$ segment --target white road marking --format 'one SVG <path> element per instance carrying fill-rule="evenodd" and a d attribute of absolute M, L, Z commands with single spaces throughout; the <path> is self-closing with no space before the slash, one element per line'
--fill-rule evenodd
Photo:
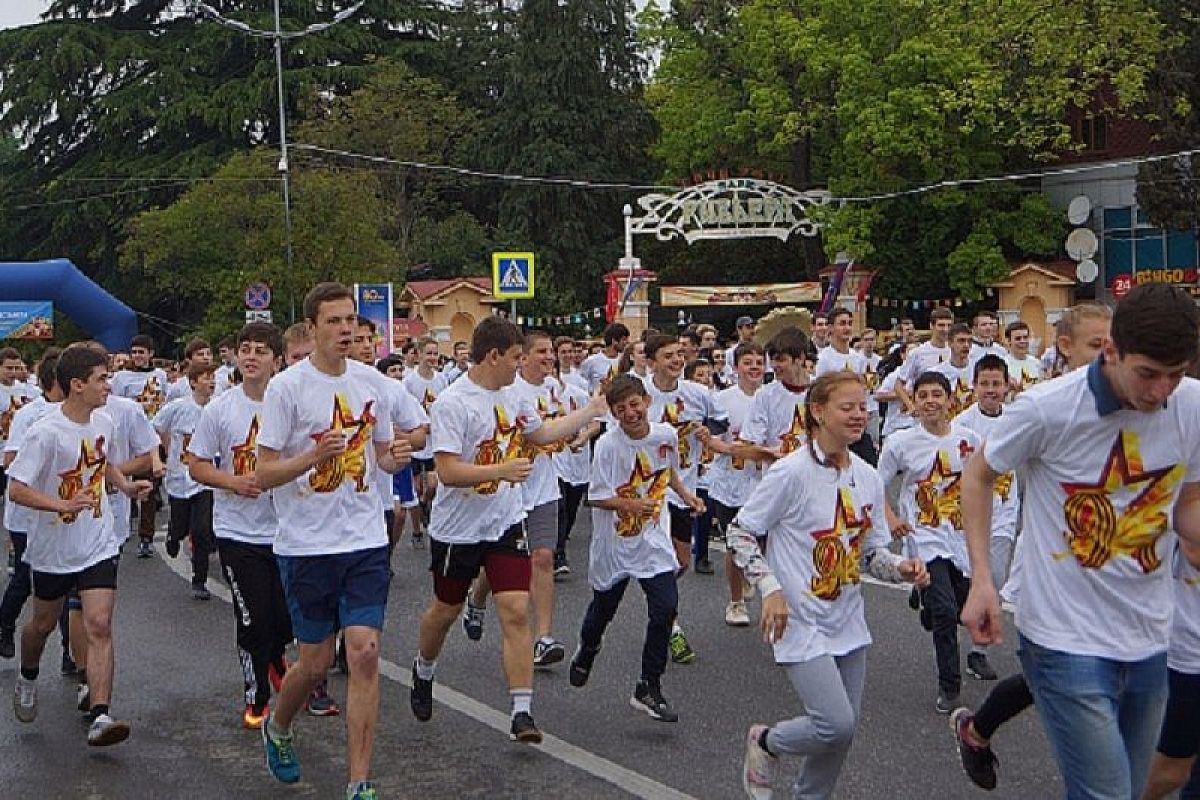
<path fill-rule="evenodd" d="M 689 795 L 543 731 L 544 739 L 538 750 L 587 773 L 616 786 L 633 796 L 647 800 L 697 800 Z M 443 684 L 435 684 L 434 693 L 435 700 L 507 736 L 510 730 L 510 716 Z M 156 538 L 155 548 L 163 562 L 178 576 L 190 582 L 190 560 L 182 557 L 173 559 L 167 556 L 163 542 Z M 385 659 L 380 660 L 380 671 L 383 676 L 411 689 L 409 670 Z M 207 587 L 214 596 L 228 603 L 232 603 L 231 593 L 225 584 L 210 577 Z"/>

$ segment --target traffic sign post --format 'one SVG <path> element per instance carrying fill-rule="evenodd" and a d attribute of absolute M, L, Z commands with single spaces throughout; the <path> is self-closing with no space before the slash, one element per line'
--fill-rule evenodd
<path fill-rule="evenodd" d="M 521 253 L 492 253 L 493 294 L 496 298 L 511 300 L 533 298 L 535 293 L 535 255 L 529 251 Z"/>
<path fill-rule="evenodd" d="M 271 300 L 271 289 L 267 284 L 259 282 L 252 285 L 247 288 L 244 295 L 244 301 L 247 309 L 259 311 L 269 308 Z"/>

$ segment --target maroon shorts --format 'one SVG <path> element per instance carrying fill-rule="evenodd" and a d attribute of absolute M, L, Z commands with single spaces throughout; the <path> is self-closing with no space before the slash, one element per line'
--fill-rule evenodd
<path fill-rule="evenodd" d="M 438 600 L 448 605 L 460 605 L 465 601 L 472 581 L 477 577 L 481 569 L 485 572 L 493 594 L 515 591 L 529 592 L 531 576 L 531 565 L 523 522 L 507 529 L 499 540 L 464 544 L 450 544 L 431 539 L 431 570 L 434 576 L 434 593 Z"/>

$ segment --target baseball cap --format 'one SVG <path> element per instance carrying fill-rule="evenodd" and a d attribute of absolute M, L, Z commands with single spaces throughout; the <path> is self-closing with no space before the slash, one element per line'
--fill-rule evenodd
<path fill-rule="evenodd" d="M 753 326 L 756 324 L 754 319 L 749 316 L 742 316 L 737 318 L 735 326 L 736 328 L 740 328 L 746 326 Z"/>

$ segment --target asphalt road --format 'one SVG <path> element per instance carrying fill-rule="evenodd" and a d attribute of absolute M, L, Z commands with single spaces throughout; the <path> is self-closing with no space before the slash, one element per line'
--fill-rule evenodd
<path fill-rule="evenodd" d="M 507 738 L 507 693 L 499 663 L 499 629 L 490 615 L 482 642 L 470 642 L 456 626 L 440 661 L 434 720 L 420 724 L 408 711 L 407 675 L 415 649 L 416 620 L 431 592 L 426 552 L 411 550 L 406 539 L 398 548 L 384 644 L 384 681 L 373 774 L 383 798 L 739 798 L 743 736 L 750 723 L 786 718 L 801 712 L 788 683 L 752 630 L 724 626 L 725 584 L 718 556 L 716 576 L 687 575 L 681 582 L 681 617 L 700 659 L 694 665 L 669 667 L 663 690 L 681 716 L 678 724 L 656 722 L 627 705 L 638 670 L 645 610 L 639 589 L 631 586 L 585 690 L 568 686 L 565 663 L 538 674 L 533 712 L 548 741 L 540 747 L 518 746 Z M 39 716 L 34 724 L 21 726 L 7 709 L 0 709 L 0 798 L 108 798 L 341 797 L 344 790 L 344 726 L 339 718 L 302 718 L 296 723 L 303 782 L 291 788 L 275 783 L 266 772 L 258 734 L 240 728 L 241 686 L 228 593 L 213 579 L 214 601 L 198 602 L 189 594 L 187 552 L 171 562 L 160 548 L 154 560 L 122 559 L 115 629 L 118 662 L 113 712 L 134 724 L 129 742 L 103 751 L 86 747 L 82 717 L 74 708 L 74 684 L 58 676 L 59 646 L 53 636 L 43 663 Z M 947 720 L 932 709 L 936 691 L 932 645 L 899 590 L 867 585 L 868 620 L 875 640 L 870 656 L 863 718 L 836 796 L 840 798 L 1054 797 L 1062 787 L 1035 712 L 1026 713 L 1000 732 L 994 746 L 1000 759 L 1000 788 L 989 794 L 973 788 L 959 769 Z M 558 586 L 556 633 L 572 650 L 587 601 L 587 514 L 583 514 L 570 548 L 575 573 Z M 994 649 L 992 662 L 1003 676 L 1017 669 L 1011 643 Z M 990 685 L 968 680 L 962 700 L 978 706 Z M 15 661 L 0 661 L 0 686 L 7 695 L 15 679 Z M 786 761 L 776 795 L 783 798 L 797 764 Z M 344 700 L 344 677 L 334 674 L 330 692 Z"/>

